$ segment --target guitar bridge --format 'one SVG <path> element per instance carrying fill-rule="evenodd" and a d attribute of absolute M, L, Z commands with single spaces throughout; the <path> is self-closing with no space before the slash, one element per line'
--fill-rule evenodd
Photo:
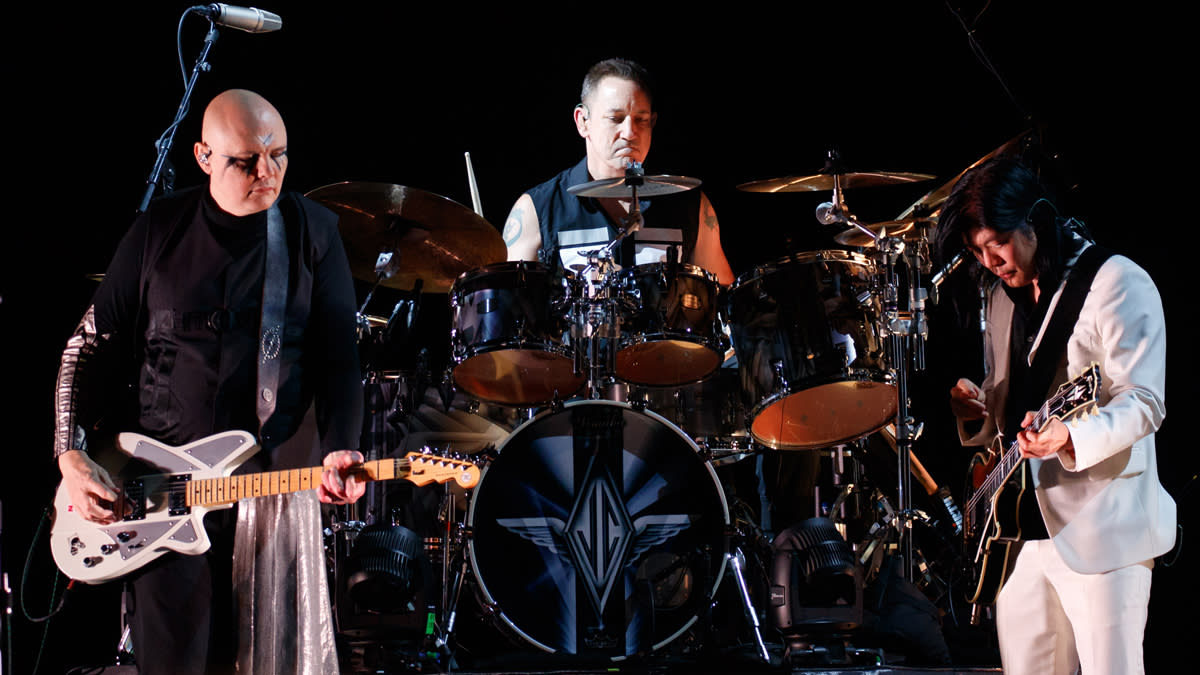
<path fill-rule="evenodd" d="M 187 504 L 186 497 L 186 488 L 187 484 L 190 480 L 190 474 L 180 474 L 178 475 L 173 475 L 168 479 L 167 502 L 168 513 L 171 517 L 186 515 L 190 514 L 190 508 Z"/>

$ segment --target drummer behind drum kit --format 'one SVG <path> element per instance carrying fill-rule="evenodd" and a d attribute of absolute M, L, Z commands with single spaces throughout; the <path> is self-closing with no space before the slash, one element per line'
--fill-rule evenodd
<path fill-rule="evenodd" d="M 313 190 L 308 196 L 336 210 L 355 278 L 379 286 L 414 293 L 447 293 L 451 312 L 450 364 L 438 389 L 445 411 L 462 401 L 469 415 L 483 407 L 512 411 L 477 444 L 448 442 L 438 452 L 471 451 L 485 468 L 476 488 L 454 497 L 440 517 L 441 538 L 425 539 L 425 555 L 442 569 L 442 601 L 429 603 L 435 646 L 449 649 L 460 588 L 474 587 L 482 612 L 505 637 L 549 653 L 613 660 L 652 653 L 706 628 L 721 581 L 729 576 L 760 659 L 770 660 L 743 569 L 755 537 L 732 513 L 727 491 L 715 469 L 767 451 L 821 450 L 858 441 L 899 420 L 897 441 L 911 440 L 904 402 L 905 351 L 924 337 L 923 290 L 914 282 L 905 308 L 894 267 L 902 261 L 918 272 L 928 271 L 926 236 L 932 201 L 901 222 L 863 226 L 845 208 L 842 189 L 916 182 L 932 175 L 841 172 L 832 161 L 820 174 L 740 185 L 751 192 L 834 191 L 819 218 L 849 226 L 837 240 L 865 251 L 826 250 L 794 254 L 754 268 L 723 290 L 712 273 L 681 261 L 673 248 L 661 262 L 620 268 L 611 253 L 642 224 L 637 200 L 693 189 L 700 181 L 680 176 L 646 176 L 633 164 L 623 178 L 595 181 L 570 188 L 577 196 L 629 198 L 634 208 L 618 238 L 587 256 L 587 263 L 558 272 L 537 261 L 509 261 L 500 234 L 477 213 L 447 199 L 411 188 L 377 183 L 341 183 Z M 427 401 L 420 386 L 399 420 L 407 425 Z M 392 321 L 366 318 L 361 322 L 365 339 Z M 388 527 L 386 511 L 370 504 L 376 527 Z M 453 503 L 466 504 L 466 522 L 455 517 Z"/>

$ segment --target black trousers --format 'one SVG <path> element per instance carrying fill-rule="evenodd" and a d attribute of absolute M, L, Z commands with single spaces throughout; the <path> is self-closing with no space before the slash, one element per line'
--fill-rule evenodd
<path fill-rule="evenodd" d="M 131 629 L 134 659 L 141 675 L 225 675 L 234 673 L 236 657 L 237 624 L 232 587 L 232 557 L 237 507 L 208 514 L 204 521 L 212 546 L 206 553 L 199 555 L 167 554 L 136 573 L 126 584 L 126 619 Z"/>

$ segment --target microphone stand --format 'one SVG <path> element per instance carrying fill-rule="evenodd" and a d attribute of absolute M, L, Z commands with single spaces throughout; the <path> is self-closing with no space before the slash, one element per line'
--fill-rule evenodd
<path fill-rule="evenodd" d="M 147 210 L 152 199 L 179 126 L 185 117 L 190 106 L 190 101 L 199 73 L 212 70 L 207 58 L 213 44 L 219 36 L 215 23 L 209 19 L 210 26 L 202 47 L 200 54 L 197 58 L 190 77 L 185 84 L 184 94 L 172 123 L 156 143 L 158 154 L 151 173 L 147 180 L 147 187 L 141 202 L 135 215 L 143 213 Z M 165 191 L 170 192 L 173 186 L 168 185 Z"/>

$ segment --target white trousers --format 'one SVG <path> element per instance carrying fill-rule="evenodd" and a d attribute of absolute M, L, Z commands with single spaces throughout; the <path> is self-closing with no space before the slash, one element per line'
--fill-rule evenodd
<path fill-rule="evenodd" d="M 1133 675 L 1144 673 L 1143 644 L 1151 582 L 1152 560 L 1100 574 L 1081 574 L 1072 570 L 1062 561 L 1052 540 L 1031 540 L 1021 544 L 1012 569 L 997 598 L 997 628 L 1002 661 L 1006 675 L 1069 675 L 1081 670 L 1084 675 Z"/>

